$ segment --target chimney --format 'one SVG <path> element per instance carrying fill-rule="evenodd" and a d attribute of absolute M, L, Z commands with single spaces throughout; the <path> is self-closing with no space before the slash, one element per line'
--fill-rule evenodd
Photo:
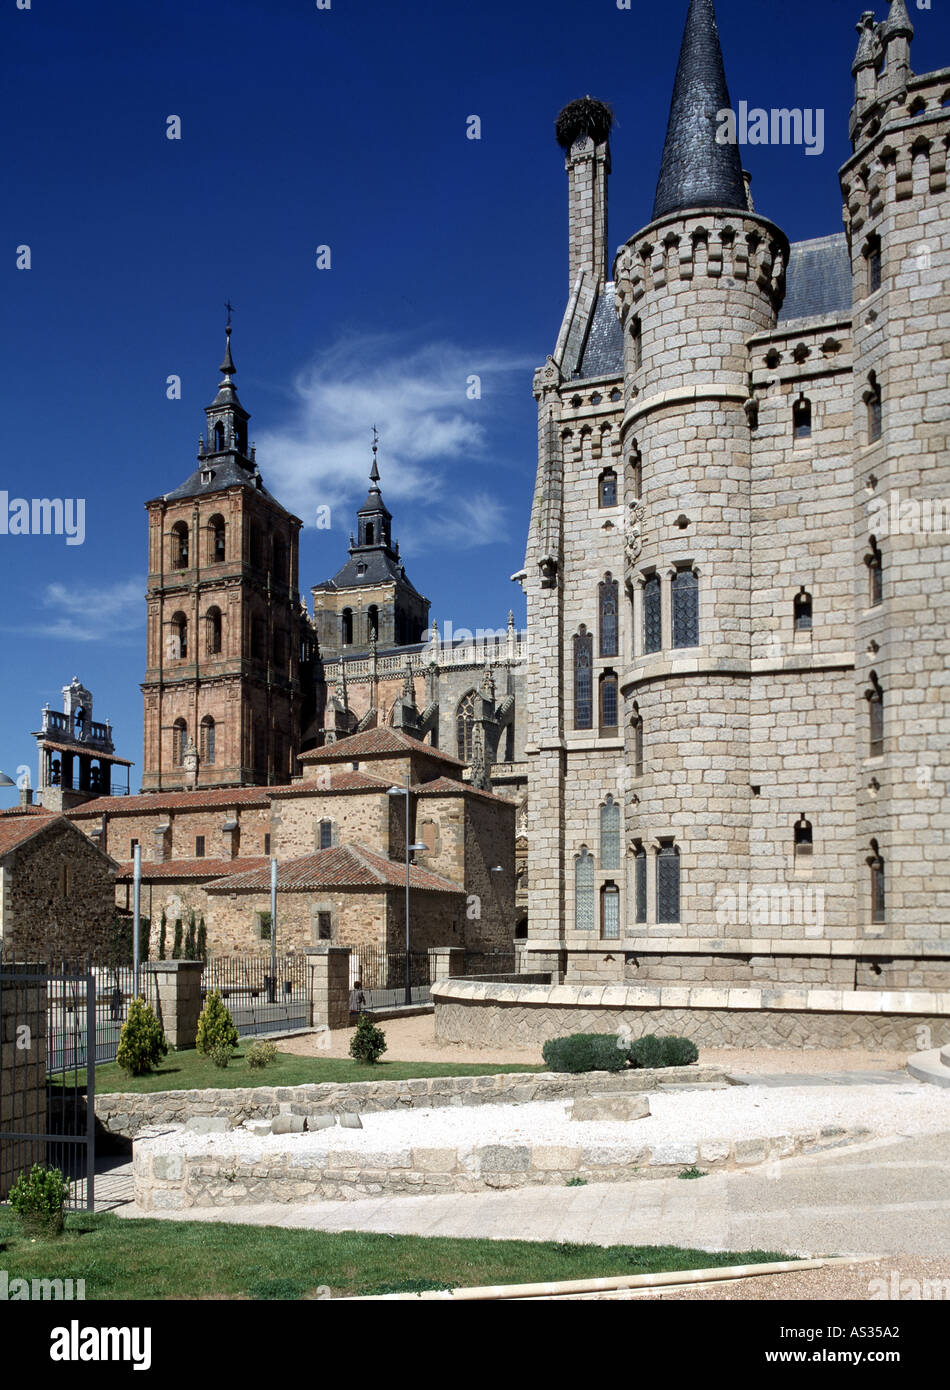
<path fill-rule="evenodd" d="M 19 794 L 19 804 L 21 808 L 26 808 L 34 805 L 34 797 L 33 790 L 29 787 L 21 787 Z"/>
<path fill-rule="evenodd" d="M 588 96 L 572 102 L 561 111 L 556 121 L 556 138 L 566 153 L 566 168 L 569 179 L 569 294 L 573 291 L 578 275 L 583 271 L 591 288 L 600 291 L 608 279 L 607 256 L 607 181 L 610 170 L 609 134 L 613 119 L 610 107 Z"/>

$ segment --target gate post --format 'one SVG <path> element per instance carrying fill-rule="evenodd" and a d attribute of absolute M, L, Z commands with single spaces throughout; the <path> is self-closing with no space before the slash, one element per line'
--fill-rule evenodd
<path fill-rule="evenodd" d="M 198 1022 L 201 1011 L 201 981 L 204 965 L 202 961 L 146 961 L 141 969 L 145 998 L 153 1007 L 163 1027 L 169 1046 L 176 1050 L 193 1048 L 196 1041 Z"/>
<path fill-rule="evenodd" d="M 428 952 L 430 979 L 431 984 L 447 979 L 464 976 L 465 970 L 465 951 L 463 947 L 429 947 Z"/>
<path fill-rule="evenodd" d="M 45 965 L 0 965 L 0 1200 L 4 1200 L 21 1171 L 29 1169 L 33 1163 L 46 1163 L 45 1145 L 43 1141 L 6 1140 L 1 1137 L 4 1131 L 41 1135 L 47 1133 L 46 1064 L 47 1032 L 47 991 L 39 976 L 46 977 Z"/>
<path fill-rule="evenodd" d="M 350 948 L 325 944 L 308 947 L 306 951 L 308 997 L 311 1027 L 325 1027 L 332 1030 L 350 1027 L 349 996 L 349 974 Z"/>

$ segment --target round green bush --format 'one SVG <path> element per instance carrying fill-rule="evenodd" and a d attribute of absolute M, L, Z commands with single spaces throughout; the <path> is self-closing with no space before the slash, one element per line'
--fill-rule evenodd
<path fill-rule="evenodd" d="M 70 1190 L 61 1170 L 34 1164 L 28 1173 L 24 1171 L 10 1190 L 9 1202 L 24 1228 L 32 1235 L 55 1236 L 62 1232 L 64 1221 L 64 1207 Z"/>
<path fill-rule="evenodd" d="M 627 1067 L 627 1054 L 624 1046 L 615 1034 L 579 1034 L 547 1040 L 542 1049 L 543 1060 L 551 1071 L 576 1074 L 594 1071 L 619 1072 Z"/>
<path fill-rule="evenodd" d="M 698 1060 L 698 1049 L 690 1040 L 679 1036 L 660 1036 L 648 1034 L 634 1041 L 629 1048 L 630 1061 L 634 1067 L 653 1069 L 688 1065 Z"/>
<path fill-rule="evenodd" d="M 209 1054 L 212 1061 L 215 1066 L 223 1069 L 227 1067 L 233 1055 L 235 1050 L 234 1046 L 228 1043 L 219 1043 L 212 1047 Z"/>
<path fill-rule="evenodd" d="M 196 1050 L 203 1055 L 211 1055 L 215 1047 L 220 1046 L 236 1047 L 238 1043 L 238 1033 L 231 1014 L 221 997 L 220 992 L 216 989 L 209 993 L 199 1019 L 196 1041 Z"/>
<path fill-rule="evenodd" d="M 150 1073 L 168 1053 L 169 1048 L 161 1025 L 153 1010 L 141 996 L 131 1001 L 127 1017 L 121 1031 L 116 1057 L 117 1064 L 132 1077 Z"/>
<path fill-rule="evenodd" d="M 245 1059 L 249 1067 L 253 1069 L 263 1069 L 277 1061 L 278 1049 L 273 1041 L 259 1040 L 250 1045 L 245 1054 Z"/>
<path fill-rule="evenodd" d="M 373 1023 L 369 1015 L 360 1014 L 354 1035 L 350 1042 L 349 1053 L 354 1060 L 364 1063 L 375 1064 L 387 1047 L 384 1032 Z"/>

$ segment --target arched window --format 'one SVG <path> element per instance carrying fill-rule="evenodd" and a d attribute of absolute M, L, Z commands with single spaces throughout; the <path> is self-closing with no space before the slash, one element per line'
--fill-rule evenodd
<path fill-rule="evenodd" d="M 871 676 L 871 685 L 865 693 L 868 702 L 869 718 L 869 757 L 883 757 L 884 749 L 883 690 L 876 673 L 872 671 Z"/>
<path fill-rule="evenodd" d="M 884 923 L 886 919 L 885 864 L 880 852 L 878 842 L 871 839 L 871 852 L 867 860 L 870 872 L 870 888 L 871 922 L 875 924 Z"/>
<path fill-rule="evenodd" d="M 692 568 L 678 569 L 672 579 L 672 644 L 675 649 L 699 645 L 699 589 L 698 576 Z"/>
<path fill-rule="evenodd" d="M 642 456 L 635 440 L 632 443 L 627 463 L 627 472 L 630 494 L 634 498 L 639 499 L 642 494 Z"/>
<path fill-rule="evenodd" d="M 575 930 L 591 933 L 594 929 L 595 891 L 594 880 L 594 860 L 588 849 L 584 846 L 575 861 Z"/>
<path fill-rule="evenodd" d="M 801 395 L 793 405 L 793 436 L 795 440 L 811 438 L 812 430 L 812 414 L 810 401 Z"/>
<path fill-rule="evenodd" d="M 644 769 L 644 730 L 643 719 L 637 706 L 634 706 L 631 722 L 632 775 L 636 778 L 642 777 Z"/>
<path fill-rule="evenodd" d="M 574 729 L 593 729 L 593 683 L 592 660 L 592 634 L 588 633 L 585 626 L 581 625 L 579 632 L 573 639 L 574 691 Z"/>
<path fill-rule="evenodd" d="M 643 587 L 644 653 L 658 653 L 662 647 L 662 611 L 661 582 L 659 576 L 654 573 L 647 577 Z"/>
<path fill-rule="evenodd" d="M 320 820 L 318 827 L 318 849 L 323 850 L 332 847 L 332 821 L 326 817 Z"/>
<path fill-rule="evenodd" d="M 680 856 L 678 847 L 671 841 L 662 841 L 657 852 L 656 865 L 657 923 L 677 923 L 680 919 Z"/>
<path fill-rule="evenodd" d="M 214 448 L 216 452 L 224 451 L 226 444 L 225 428 L 222 421 L 218 421 L 214 427 Z"/>
<path fill-rule="evenodd" d="M 812 598 L 803 585 L 793 601 L 793 607 L 794 627 L 796 631 L 806 631 L 812 629 Z"/>
<path fill-rule="evenodd" d="M 813 851 L 813 834 L 812 825 L 802 813 L 799 819 L 794 825 L 793 829 L 794 841 L 794 859 L 797 866 L 806 866 L 810 864 Z"/>
<path fill-rule="evenodd" d="M 608 795 L 601 809 L 600 821 L 601 866 L 605 870 L 619 870 L 621 866 L 621 808 L 612 795 Z"/>
<path fill-rule="evenodd" d="M 864 399 L 867 407 L 868 427 L 868 441 L 873 442 L 881 438 L 882 432 L 882 394 L 880 386 L 877 380 L 876 374 L 873 370 L 868 377 L 868 386 L 864 393 Z"/>
<path fill-rule="evenodd" d="M 869 573 L 869 606 L 876 606 L 882 603 L 883 595 L 883 581 L 882 554 L 873 535 L 870 539 L 870 548 L 865 558 Z"/>
<path fill-rule="evenodd" d="M 631 336 L 633 364 L 634 370 L 639 370 L 642 366 L 642 329 L 639 317 L 632 320 L 630 332 Z"/>
<path fill-rule="evenodd" d="M 188 656 L 188 623 L 185 614 L 178 611 L 171 620 L 172 638 L 171 650 L 175 659 L 186 660 Z"/>
<path fill-rule="evenodd" d="M 222 615 L 220 609 L 215 606 L 208 610 L 206 617 L 207 645 L 207 653 L 213 655 L 220 654 L 222 649 Z"/>
<path fill-rule="evenodd" d="M 609 881 L 601 887 L 601 938 L 607 940 L 617 940 L 620 936 L 620 896 L 619 889 L 615 883 Z"/>
<path fill-rule="evenodd" d="M 341 642 L 343 646 L 348 646 L 353 644 L 353 614 L 351 609 L 347 607 L 342 610 L 341 617 Z"/>
<path fill-rule="evenodd" d="M 226 527 L 223 518 L 219 516 L 213 516 L 208 523 L 209 543 L 209 563 L 220 563 L 226 559 Z"/>
<path fill-rule="evenodd" d="M 882 278 L 882 247 L 880 237 L 876 235 L 869 237 L 864 253 L 866 263 L 867 279 L 867 295 L 873 294 L 881 288 Z"/>
<path fill-rule="evenodd" d="M 174 766 L 182 766 L 188 741 L 187 732 L 187 723 L 180 718 L 173 724 L 172 739 L 172 757 Z"/>
<path fill-rule="evenodd" d="M 176 570 L 187 569 L 189 564 L 189 530 L 186 522 L 178 522 L 171 529 L 171 567 Z"/>
<path fill-rule="evenodd" d="M 618 683 L 616 673 L 612 671 L 606 671 L 599 677 L 599 699 L 600 727 L 602 732 L 608 732 L 618 729 Z"/>
<path fill-rule="evenodd" d="M 634 883 L 635 905 L 635 922 L 640 923 L 647 923 L 647 857 L 646 850 L 642 843 L 638 843 L 634 852 Z"/>
<path fill-rule="evenodd" d="M 365 525 L 365 544 L 370 545 L 374 544 L 374 522 L 368 521 Z"/>
<path fill-rule="evenodd" d="M 599 508 L 614 507 L 617 503 L 617 475 L 613 468 L 605 468 L 599 476 Z"/>
<path fill-rule="evenodd" d="M 456 716 L 457 740 L 457 755 L 460 760 L 467 763 L 472 761 L 473 736 L 476 692 L 472 690 L 462 697 L 457 707 Z"/>
<path fill-rule="evenodd" d="M 369 606 L 367 613 L 368 635 L 370 639 L 378 640 L 379 632 L 379 613 L 378 606 L 374 604 Z"/>
<path fill-rule="evenodd" d="M 612 657 L 618 655 L 618 628 L 619 586 L 608 571 L 599 586 L 599 607 L 600 633 L 599 652 L 601 657 Z"/>
<path fill-rule="evenodd" d="M 213 765 L 215 761 L 215 748 L 216 728 L 214 719 L 206 715 L 201 722 L 200 731 L 200 756 L 204 763 Z"/>

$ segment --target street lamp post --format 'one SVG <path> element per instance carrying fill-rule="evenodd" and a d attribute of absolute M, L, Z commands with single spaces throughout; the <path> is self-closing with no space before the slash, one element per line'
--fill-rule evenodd
<path fill-rule="evenodd" d="M 271 967 L 271 1002 L 277 1004 L 277 962 L 276 943 L 277 921 L 277 894 L 278 862 L 276 858 L 272 856 L 270 866 L 270 904 L 271 916 L 270 945 Z"/>
<path fill-rule="evenodd" d="M 389 790 L 389 796 L 403 796 L 405 800 L 405 967 L 404 975 L 405 985 L 404 1003 L 408 1006 L 412 1004 L 411 985 L 410 931 L 410 856 L 412 852 L 425 849 L 425 844 L 410 843 L 410 773 L 407 772 L 405 787 L 392 786 Z"/>

